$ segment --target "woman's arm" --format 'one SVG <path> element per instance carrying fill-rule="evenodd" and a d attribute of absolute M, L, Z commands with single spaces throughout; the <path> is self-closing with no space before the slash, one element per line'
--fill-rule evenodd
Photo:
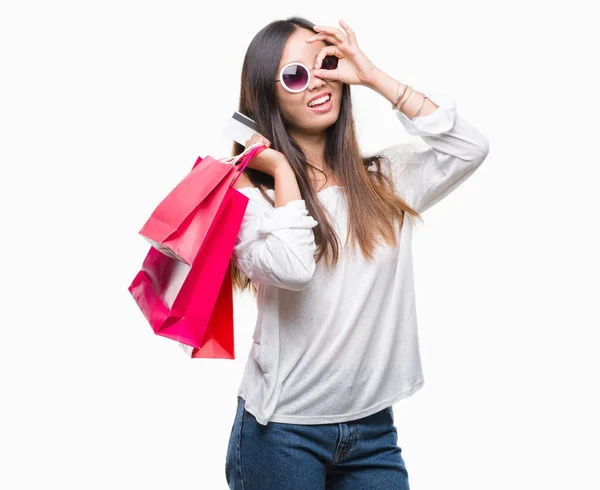
<path fill-rule="evenodd" d="M 294 200 L 302 200 L 301 192 L 300 192 L 296 177 L 292 168 L 288 163 L 279 167 L 277 171 L 274 174 L 275 207 L 278 208 L 285 205 Z"/>
<path fill-rule="evenodd" d="M 308 286 L 316 267 L 314 256 L 316 246 L 313 228 L 319 224 L 308 213 L 305 202 L 301 197 L 296 178 L 290 167 L 289 172 L 285 170 L 275 173 L 275 207 L 269 203 L 251 183 L 243 173 L 234 187 L 249 198 L 246 210 L 233 251 L 234 260 L 242 272 L 255 283 L 270 285 L 298 292 Z"/>
<path fill-rule="evenodd" d="M 423 98 L 424 94 L 408 87 L 400 102 L 406 101 L 400 110 L 408 117 L 412 119 L 422 105 L 423 106 L 418 116 L 421 117 L 428 115 L 436 111 L 439 106 L 427 98 L 423 104 Z M 386 73 L 381 70 L 378 70 L 375 84 L 367 85 L 372 89 L 384 97 L 394 105 L 400 95 L 405 90 L 406 86 Z"/>
<path fill-rule="evenodd" d="M 407 101 L 400 110 L 393 111 L 411 136 L 420 136 L 427 145 L 422 149 L 406 143 L 400 144 L 384 149 L 383 153 L 389 157 L 393 179 L 397 193 L 407 200 L 415 210 L 421 213 L 441 200 L 452 192 L 474 173 L 485 159 L 489 151 L 489 142 L 481 132 L 458 114 L 454 98 L 446 94 L 429 92 L 423 104 L 423 93 L 414 91 L 407 100 L 408 89 L 403 99 Z M 398 99 L 398 82 L 380 70 L 375 83 L 369 86 L 393 103 Z M 418 117 L 413 120 L 421 105 L 424 105 Z M 400 88 L 400 94 L 404 88 L 403 83 Z"/>

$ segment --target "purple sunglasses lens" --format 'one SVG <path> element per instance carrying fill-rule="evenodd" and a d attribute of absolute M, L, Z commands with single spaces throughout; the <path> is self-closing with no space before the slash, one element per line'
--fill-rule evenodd
<path fill-rule="evenodd" d="M 295 64 L 287 67 L 284 71 L 282 75 L 282 81 L 286 86 L 292 90 L 298 90 L 306 86 L 308 79 L 308 73 L 305 68 L 299 65 Z"/>
<path fill-rule="evenodd" d="M 292 90 L 299 90 L 307 86 L 308 78 L 308 73 L 303 66 L 296 64 L 292 64 L 285 69 L 282 75 L 282 80 L 283 84 Z M 332 70 L 337 68 L 338 62 L 338 57 L 331 55 L 324 58 L 321 64 L 321 68 L 327 70 Z"/>

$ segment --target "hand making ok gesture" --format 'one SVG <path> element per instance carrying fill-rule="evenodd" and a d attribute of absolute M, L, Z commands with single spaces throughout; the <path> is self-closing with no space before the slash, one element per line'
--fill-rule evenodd
<path fill-rule="evenodd" d="M 325 40 L 333 44 L 324 47 L 318 55 L 316 61 L 315 68 L 312 73 L 322 79 L 338 81 L 348 84 L 371 85 L 375 82 L 378 70 L 359 48 L 354 31 L 340 18 L 340 24 L 345 32 L 336 27 L 315 26 L 313 27 L 318 33 L 308 38 L 305 42 L 311 42 L 317 40 Z M 337 68 L 332 70 L 320 69 L 322 61 L 325 57 L 333 55 L 339 59 Z"/>

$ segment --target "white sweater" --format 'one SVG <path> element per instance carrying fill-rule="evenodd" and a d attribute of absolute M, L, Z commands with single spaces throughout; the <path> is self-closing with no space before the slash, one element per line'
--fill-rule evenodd
<path fill-rule="evenodd" d="M 424 384 L 419 350 L 411 246 L 414 225 L 407 215 L 399 235 L 399 247 L 379 246 L 374 261 L 366 260 L 357 246 L 355 254 L 345 247 L 347 216 L 343 187 L 334 186 L 317 193 L 320 200 L 333 215 L 342 246 L 339 263 L 329 271 L 323 262 L 315 263 L 316 245 L 312 228 L 318 224 L 308 213 L 304 200 L 296 200 L 275 209 L 253 186 L 239 189 L 250 198 L 234 250 L 235 263 L 257 287 L 257 321 L 244 375 L 237 393 L 246 400 L 245 407 L 264 426 L 270 421 L 297 424 L 317 424 L 349 421 L 373 414 L 417 392 Z M 384 167 L 393 177 L 397 194 L 421 213 L 453 191 L 475 171 L 488 155 L 489 143 L 484 136 L 457 114 L 454 99 L 446 94 L 424 92 L 439 107 L 435 112 L 412 121 L 399 110 L 395 113 L 409 134 L 420 136 L 427 144 L 423 148 L 403 143 L 382 150 L 391 160 L 391 168 Z M 274 199 L 275 193 L 269 189 L 268 194 Z"/>

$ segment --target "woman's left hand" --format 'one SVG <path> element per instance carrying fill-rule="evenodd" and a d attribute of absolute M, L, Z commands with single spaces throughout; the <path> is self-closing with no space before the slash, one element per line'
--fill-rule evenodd
<path fill-rule="evenodd" d="M 345 32 L 336 27 L 314 26 L 314 29 L 319 32 L 305 41 L 326 40 L 334 45 L 324 47 L 317 56 L 315 69 L 311 72 L 320 78 L 327 80 L 339 81 L 347 84 L 370 85 L 374 84 L 378 70 L 359 48 L 354 31 L 340 18 L 340 24 Z M 328 55 L 333 55 L 339 58 L 337 68 L 333 70 L 320 69 L 322 61 Z"/>

